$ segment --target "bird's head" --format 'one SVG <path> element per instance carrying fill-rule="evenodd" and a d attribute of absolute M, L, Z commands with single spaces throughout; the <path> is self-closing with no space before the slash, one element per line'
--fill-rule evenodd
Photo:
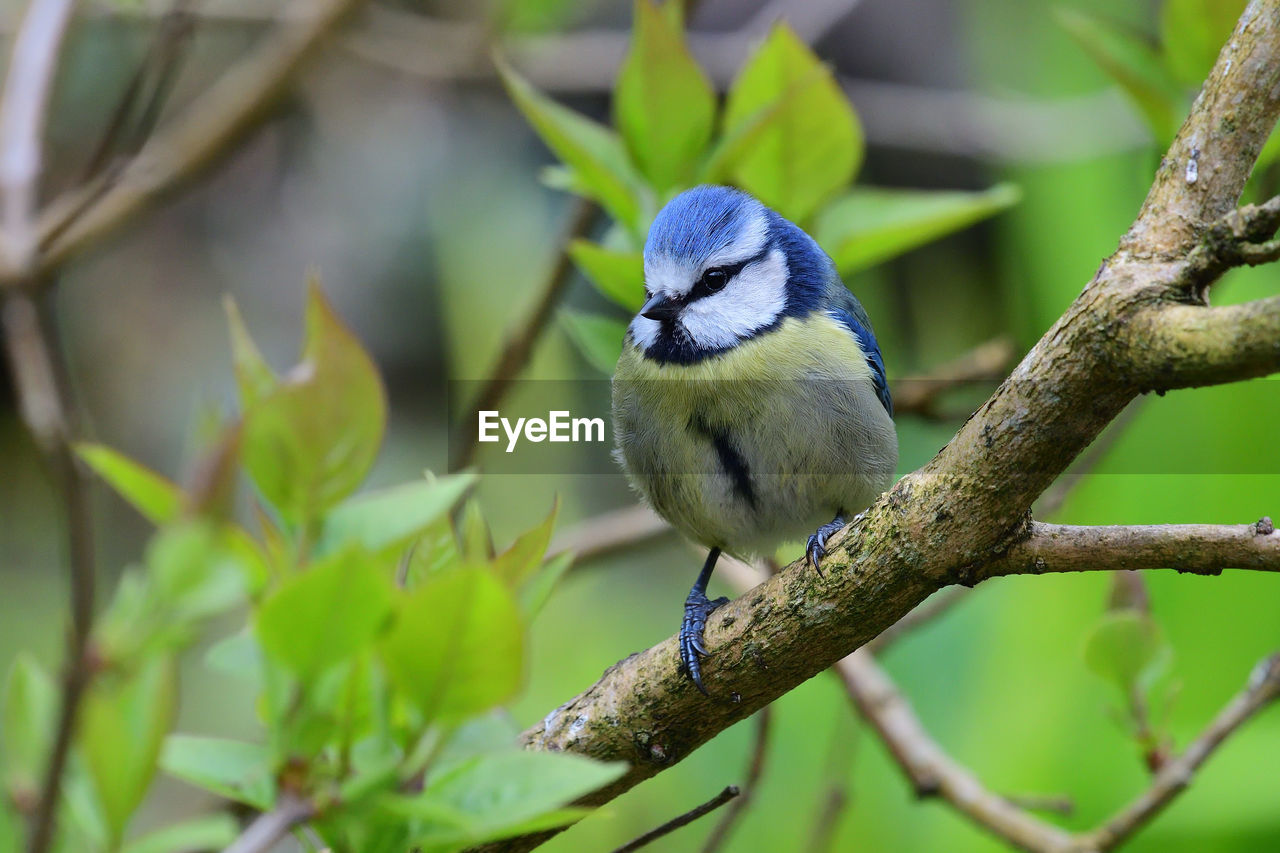
<path fill-rule="evenodd" d="M 648 356 L 664 361 L 689 362 L 725 350 L 775 326 L 783 316 L 805 314 L 817 304 L 834 269 L 828 257 L 807 234 L 747 194 L 727 187 L 702 185 L 677 195 L 659 212 L 650 229 L 644 251 L 646 302 L 630 325 L 631 338 Z"/>

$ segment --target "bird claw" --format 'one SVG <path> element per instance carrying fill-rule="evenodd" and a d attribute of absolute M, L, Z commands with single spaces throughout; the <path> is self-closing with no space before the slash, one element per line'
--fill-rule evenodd
<path fill-rule="evenodd" d="M 845 520 L 839 515 L 831 521 L 819 527 L 808 539 L 806 550 L 806 557 L 817 573 L 822 578 L 821 561 L 827 554 L 825 546 L 828 538 L 845 526 Z"/>
<path fill-rule="evenodd" d="M 704 639 L 707 617 L 730 600 L 724 596 L 710 601 L 705 594 L 694 592 L 686 598 L 683 622 L 679 634 L 681 669 L 686 672 L 699 690 L 705 695 L 709 695 L 702 682 L 700 659 L 708 654 Z"/>

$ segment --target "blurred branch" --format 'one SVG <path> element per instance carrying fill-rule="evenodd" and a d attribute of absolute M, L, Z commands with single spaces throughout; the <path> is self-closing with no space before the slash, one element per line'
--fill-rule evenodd
<path fill-rule="evenodd" d="M 13 377 L 19 410 L 26 426 L 44 454 L 61 489 L 66 514 L 71 620 L 57 722 L 30 828 L 29 853 L 45 853 L 53 844 L 63 774 L 68 760 L 83 695 L 92 671 L 89 656 L 95 594 L 92 525 L 87 487 L 78 470 L 71 446 L 71 405 L 59 381 L 58 356 L 40 307 L 29 291 L 14 291 L 3 298 L 2 319 L 6 356 Z M 42 147 L 49 100 L 65 35 L 75 6 L 73 0 L 32 0 L 16 36 L 0 104 L 0 221 L 5 262 L 14 270 L 18 284 L 33 285 L 36 253 L 35 215 L 42 164 Z"/>
<path fill-rule="evenodd" d="M 749 805 L 754 801 L 757 787 L 764 771 L 772 726 L 772 706 L 767 706 L 757 712 L 756 719 L 755 735 L 743 793 L 732 802 L 726 812 L 712 831 L 702 848 L 702 853 L 712 853 L 722 848 L 727 841 L 732 830 Z"/>
<path fill-rule="evenodd" d="M 72 190 L 52 202 L 40 218 L 40 271 L 50 270 L 127 223 L 177 185 L 230 150 L 231 145 L 260 118 L 270 104 L 285 90 L 295 71 L 346 13 L 358 5 L 361 0 L 294 0 L 281 15 L 276 31 L 247 58 L 237 63 L 178 116 L 153 136 L 127 165 L 113 175 L 108 188 L 94 183 Z M 13 275 L 10 269 L 0 281 Z"/>
<path fill-rule="evenodd" d="M 640 543 L 672 531 L 671 527 L 647 506 L 638 504 L 588 518 L 557 536 L 549 546 L 548 558 L 567 552 L 574 552 L 576 563 L 582 563 Z"/>
<path fill-rule="evenodd" d="M 868 652 L 879 654 L 905 634 L 938 617 L 947 612 L 967 597 L 972 591 L 969 587 L 953 586 L 941 591 L 910 611 L 863 646 Z"/>
<path fill-rule="evenodd" d="M 712 799 L 646 833 L 613 851 L 613 853 L 628 853 L 640 849 L 713 811 L 739 796 L 739 789 L 734 786 L 728 786 Z"/>
<path fill-rule="evenodd" d="M 835 833 L 841 817 L 849 802 L 849 795 L 843 785 L 833 785 L 828 791 L 823 803 L 809 841 L 807 849 L 810 853 L 824 853 L 832 849 Z"/>
<path fill-rule="evenodd" d="M 1018 162 L 1067 161 L 1150 147 L 1152 139 L 1123 95 L 1116 89 L 1046 100 L 842 77 L 838 80 L 857 107 L 870 143 L 909 150 Z M 362 60 L 398 73 L 440 82 L 489 80 L 494 74 L 489 58 L 493 32 L 482 23 L 442 20 L 379 5 L 338 42 L 343 49 Z M 551 35 L 507 36 L 501 48 L 521 73 L 545 91 L 598 95 L 610 91 L 627 47 L 628 34 L 611 30 L 587 30 Z M 822 37 L 839 18 L 830 18 L 850 2 L 795 2 L 768 5 L 739 30 L 729 33 L 689 32 L 690 48 L 723 90 L 781 7 L 792 26 L 810 43 Z M 202 22 L 252 26 L 272 16 L 271 7 L 257 2 L 219 3 L 200 13 Z M 156 15 L 154 8 L 137 12 L 112 6 L 106 13 L 115 18 Z"/>
<path fill-rule="evenodd" d="M 310 802 L 286 791 L 278 797 L 276 806 L 272 811 L 259 815 L 223 853 L 267 853 L 296 826 L 314 815 L 314 807 Z"/>
<path fill-rule="evenodd" d="M 928 734 L 905 698 L 866 650 L 859 650 L 837 663 L 836 669 L 851 700 L 880 736 L 919 797 L 939 796 L 962 814 L 1020 849 L 1037 851 L 1064 850 L 1070 847 L 1070 837 L 1066 832 L 1031 815 L 1005 797 L 989 792 L 972 773 L 949 757 Z"/>
<path fill-rule="evenodd" d="M 75 4 L 74 0 L 34 0 L 28 7 L 16 36 L 0 105 L 0 192 L 3 198 L 0 217 L 4 230 L 5 262 L 22 279 L 30 278 L 36 255 L 35 211 L 38 198 L 42 140 L 49 101 L 62 44 Z"/>
<path fill-rule="evenodd" d="M 945 364 L 926 374 L 902 378 L 893 383 L 892 391 L 895 415 L 910 413 L 928 417 L 937 417 L 936 405 L 939 398 L 948 391 L 978 381 L 997 381 L 1002 379 L 1016 358 L 1016 353 L 1012 339 L 1001 337 L 983 343 Z"/>
<path fill-rule="evenodd" d="M 1244 689 L 1231 700 L 1198 738 L 1177 757 L 1167 762 L 1154 777 L 1151 786 L 1127 806 L 1097 829 L 1078 838 L 1077 850 L 1106 851 L 1116 848 L 1152 819 L 1189 785 L 1197 771 L 1221 744 L 1259 711 L 1280 697 L 1280 652 L 1261 661 L 1253 670 Z"/>
<path fill-rule="evenodd" d="M 31 827 L 29 853 L 44 853 L 52 844 L 63 775 L 68 760 L 83 694 L 93 674 L 91 641 L 95 595 L 93 529 L 88 484 L 81 473 L 72 449 L 71 404 L 59 379 L 57 356 L 52 334 L 32 293 L 16 290 L 4 298 L 2 319 L 7 360 L 14 379 L 18 406 L 26 426 L 44 454 L 60 490 L 65 508 L 71 620 L 56 729 Z"/>
<path fill-rule="evenodd" d="M 451 452 L 450 469 L 458 470 L 471 464 L 478 446 L 477 418 L 480 412 L 496 409 L 512 383 L 526 367 L 534 349 L 571 281 L 573 268 L 569 254 L 570 244 L 589 233 L 599 213 L 598 205 L 588 200 L 575 198 L 565 233 L 559 242 L 553 262 L 530 316 L 508 336 L 497 362 L 473 403 L 454 425 L 450 443 Z"/>

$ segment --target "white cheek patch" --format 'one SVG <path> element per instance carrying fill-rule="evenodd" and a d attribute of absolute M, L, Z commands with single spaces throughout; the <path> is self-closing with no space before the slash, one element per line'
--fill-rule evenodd
<path fill-rule="evenodd" d="M 720 292 L 689 303 L 681 313 L 679 321 L 690 337 L 700 348 L 711 349 L 727 348 L 776 321 L 786 306 L 786 284 L 789 273 L 783 252 L 775 248 L 762 260 L 747 266 Z"/>
<path fill-rule="evenodd" d="M 646 350 L 652 346 L 656 341 L 660 332 L 661 326 L 660 322 L 638 315 L 633 318 L 629 328 L 633 338 L 639 348 Z"/>

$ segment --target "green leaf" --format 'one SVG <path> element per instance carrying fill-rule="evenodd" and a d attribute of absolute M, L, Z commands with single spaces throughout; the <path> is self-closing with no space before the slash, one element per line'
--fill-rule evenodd
<path fill-rule="evenodd" d="M 560 311 L 560 320 L 570 338 L 575 344 L 587 362 L 605 374 L 612 374 L 620 357 L 627 328 L 626 324 L 612 318 L 566 309 Z"/>
<path fill-rule="evenodd" d="M 75 448 L 77 455 L 122 497 L 152 523 L 158 525 L 165 524 L 177 518 L 181 512 L 183 500 L 181 490 L 174 483 L 114 450 L 102 445 L 81 442 Z"/>
<path fill-rule="evenodd" d="M 158 650 L 172 650 L 192 642 L 202 621 L 241 604 L 246 599 L 246 587 L 252 570 L 246 568 L 243 551 L 227 545 L 235 541 L 233 533 L 203 520 L 162 527 L 147 548 L 145 571 L 130 570 L 122 577 L 110 606 L 102 616 L 96 631 L 100 655 L 119 665 L 137 661 Z"/>
<path fill-rule="evenodd" d="M 1071 8 L 1059 7 L 1055 11 L 1058 22 L 1077 43 L 1126 94 L 1135 104 L 1158 142 L 1162 143 L 1172 138 L 1185 107 L 1185 94 L 1153 47 L 1138 37 L 1112 24 Z"/>
<path fill-rule="evenodd" d="M 414 544 L 409 556 L 406 574 L 406 586 L 414 588 L 426 577 L 448 568 L 455 567 L 461 560 L 457 539 L 450 519 L 442 518 L 428 528 Z"/>
<path fill-rule="evenodd" d="M 275 788 L 266 748 L 262 745 L 220 738 L 184 735 L 174 735 L 167 738 L 161 758 L 161 767 L 169 774 L 224 798 L 248 804 L 262 811 L 269 810 L 275 798 Z"/>
<path fill-rule="evenodd" d="M 640 230 L 640 204 L 634 187 L 636 179 L 627 161 L 621 140 L 611 130 L 555 102 L 538 91 L 499 58 L 496 63 L 503 81 L 512 100 L 544 142 L 576 175 L 575 183 L 589 190 L 590 197 L 595 199 L 616 219 L 637 234 Z"/>
<path fill-rule="evenodd" d="M 474 498 L 467 501 L 462 514 L 459 532 L 460 553 L 463 560 L 470 563 L 483 563 L 493 559 L 495 552 L 490 527 L 484 516 L 478 500 Z"/>
<path fill-rule="evenodd" d="M 555 587 L 574 562 L 575 554 L 566 552 L 550 558 L 521 589 L 519 595 L 520 602 L 527 619 L 531 621 L 542 609 Z"/>
<path fill-rule="evenodd" d="M 123 847 L 123 853 L 174 853 L 174 851 L 215 850 L 225 848 L 239 836 L 239 824 L 232 815 L 223 813 L 198 817 L 156 830 L 134 840 Z"/>
<path fill-rule="evenodd" d="M 540 524 L 520 535 L 509 549 L 496 557 L 491 565 L 495 575 L 513 589 L 518 588 L 542 562 L 551 538 L 560 503 L 557 497 L 549 514 Z"/>
<path fill-rule="evenodd" d="M 489 572 L 478 567 L 444 572 L 430 577 L 402 601 L 393 627 L 381 644 L 381 655 L 392 683 L 419 708 L 427 719 L 464 717 L 487 710 L 511 698 L 520 686 L 524 669 L 524 633 L 520 613 L 510 591 Z"/>
<path fill-rule="evenodd" d="M 614 124 L 620 129 L 627 148 L 640 170 L 660 193 L 675 186 L 687 184 L 694 165 L 711 139 L 716 109 L 715 93 L 708 79 L 691 55 L 679 27 L 650 0 L 636 0 L 631 45 L 618 74 L 613 101 Z"/>
<path fill-rule="evenodd" d="M 29 794 L 33 802 L 39 795 L 39 788 L 46 764 L 58 708 L 57 690 L 53 681 L 30 653 L 22 651 L 14 659 L 7 677 L 4 697 L 3 716 L 0 720 L 0 741 L 5 759 L 5 785 L 11 793 Z"/>
<path fill-rule="evenodd" d="M 863 159 L 864 143 L 860 122 L 831 73 L 785 23 L 778 23 L 729 88 L 723 128 L 727 136 L 754 118 L 761 109 L 780 100 L 785 103 L 777 117 L 760 130 L 750 147 L 737 161 L 732 171 L 738 184 L 787 218 L 803 223 L 827 198 L 851 181 Z M 819 78 L 796 93 L 792 85 L 816 72 Z"/>
<path fill-rule="evenodd" d="M 137 671 L 122 678 L 100 678 L 90 689 L 83 708 L 79 734 L 79 743 L 112 838 L 118 843 L 131 816 L 142 800 L 157 769 L 158 757 L 175 715 L 177 696 L 176 663 L 170 655 L 150 657 Z"/>
<path fill-rule="evenodd" d="M 614 250 L 583 239 L 576 239 L 569 245 L 569 254 L 574 263 L 603 296 L 631 313 L 636 313 L 645 301 L 643 258 L 642 252 Z"/>
<path fill-rule="evenodd" d="M 405 811 L 411 814 L 420 809 L 454 812 L 465 816 L 473 834 L 471 844 L 525 832 L 536 820 L 544 828 L 579 819 L 581 815 L 577 810 L 565 811 L 564 807 L 575 800 L 616 780 L 626 772 L 628 766 L 624 762 L 600 763 L 574 754 L 510 750 L 480 755 L 428 779 L 420 796 L 402 800 Z"/>
<path fill-rule="evenodd" d="M 393 587 L 390 577 L 365 553 L 349 549 L 315 563 L 310 569 L 289 578 L 264 601 L 257 615 L 256 630 L 264 652 L 268 657 L 305 680 L 313 678 L 329 667 L 353 655 L 370 644 L 384 624 L 391 607 Z"/>
<path fill-rule="evenodd" d="M 148 570 L 154 581 L 158 604 L 172 619 L 179 621 L 195 621 L 223 612 L 242 602 L 244 598 L 246 573 L 240 562 L 240 553 L 227 543 L 235 541 L 232 535 L 210 523 L 193 522 L 162 529 L 148 546 L 146 558 Z"/>
<path fill-rule="evenodd" d="M 370 357 L 330 308 L 317 286 L 311 283 L 306 313 L 306 333 L 302 364 L 291 371 L 282 385 L 246 413 L 242 459 L 262 494 L 289 520 L 301 524 L 316 518 L 357 488 L 374 461 L 386 423 L 386 398 L 382 382 Z"/>
<path fill-rule="evenodd" d="M 426 479 L 358 496 L 336 507 L 325 519 L 321 534 L 313 550 L 316 557 L 331 553 L 348 544 L 355 544 L 371 552 L 398 545 L 404 545 L 449 511 L 475 482 L 475 474 L 464 473 L 443 477 Z"/>
<path fill-rule="evenodd" d="M 1086 664 L 1094 673 L 1116 685 L 1126 695 L 1135 690 L 1146 690 L 1161 673 L 1171 658 L 1172 650 L 1158 624 L 1147 614 L 1133 608 L 1107 612 L 1087 637 L 1084 654 Z"/>
<path fill-rule="evenodd" d="M 210 670 L 235 677 L 256 685 L 261 685 L 263 664 L 261 648 L 251 629 L 247 627 L 214 643 L 209 647 L 204 656 L 204 663 Z"/>
<path fill-rule="evenodd" d="M 719 183 L 727 180 L 738 161 L 753 149 L 759 139 L 765 132 L 780 126 L 778 123 L 788 116 L 788 105 L 797 99 L 804 97 L 807 88 L 820 84 L 827 76 L 827 69 L 821 65 L 815 65 L 812 69 L 789 83 L 785 92 L 758 109 L 748 117 L 737 122 L 735 127 L 726 130 L 708 152 L 697 176 L 697 183 Z"/>
<path fill-rule="evenodd" d="M 235 301 L 229 295 L 224 298 L 224 308 L 227 316 L 231 340 L 234 370 L 239 390 L 242 411 L 246 411 L 271 394 L 279 386 L 279 380 L 264 359 L 249 333 Z"/>
<path fill-rule="evenodd" d="M 1247 0 L 1165 0 L 1161 8 L 1160 29 L 1165 62 L 1186 86 L 1198 88 L 1204 81 L 1246 6 Z"/>
<path fill-rule="evenodd" d="M 1015 204 L 1021 198 L 1018 188 L 1010 184 L 1000 184 L 981 192 L 899 190 L 858 187 L 826 207 L 818 216 L 814 230 L 815 238 L 831 256 L 843 275 L 867 268 L 989 217 Z"/>

